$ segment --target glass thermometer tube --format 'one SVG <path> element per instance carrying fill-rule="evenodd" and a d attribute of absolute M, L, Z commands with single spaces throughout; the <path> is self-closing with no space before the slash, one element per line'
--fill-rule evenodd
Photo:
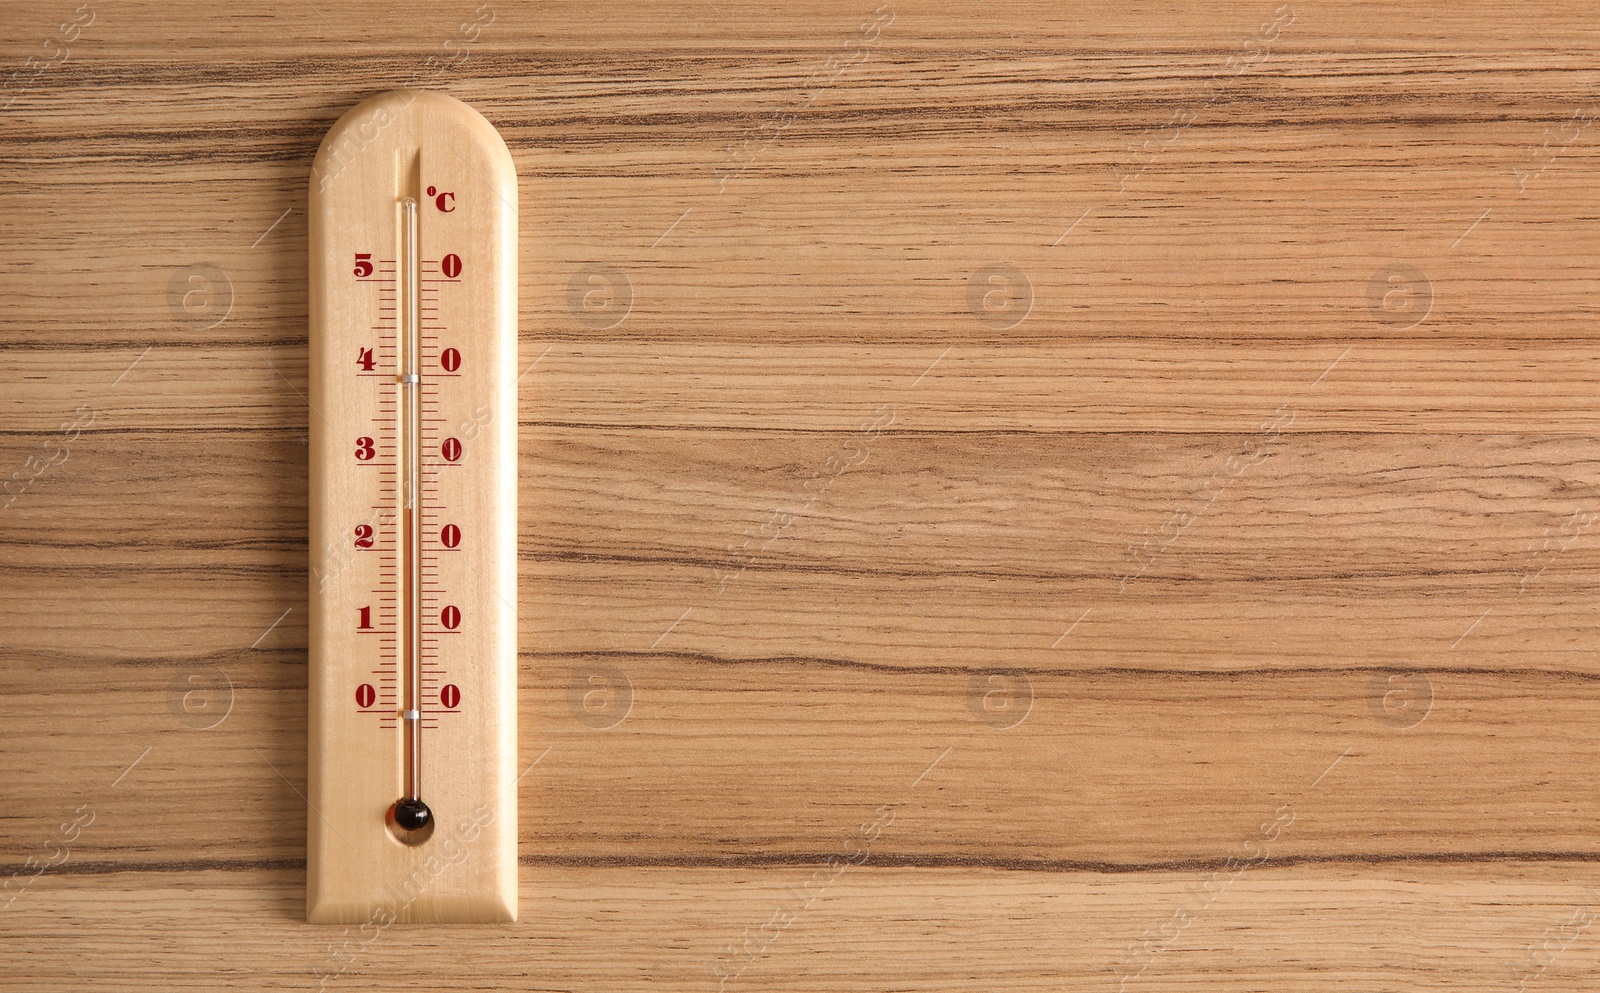
<path fill-rule="evenodd" d="M 395 823 L 408 832 L 420 832 L 431 823 L 431 811 L 421 796 L 422 734 L 422 573 L 421 502 L 422 498 L 420 386 L 420 260 L 418 251 L 417 202 L 412 196 L 401 200 L 401 248 L 397 274 L 401 285 L 397 294 L 401 329 L 397 383 L 400 393 L 398 433 L 401 487 L 401 530 L 403 590 L 397 626 L 400 630 L 403 689 L 401 718 L 404 760 L 404 792 L 392 810 Z"/>

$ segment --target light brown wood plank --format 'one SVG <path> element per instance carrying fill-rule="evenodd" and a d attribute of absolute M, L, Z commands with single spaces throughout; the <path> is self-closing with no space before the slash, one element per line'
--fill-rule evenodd
<path fill-rule="evenodd" d="M 858 432 L 861 425 L 893 413 L 895 430 L 1138 433 L 1260 432 L 1282 417 L 1284 433 L 1329 432 L 1591 435 L 1600 419 L 1600 350 L 1584 345 L 1551 348 L 1514 346 L 1264 345 L 1244 352 L 1185 343 L 1086 343 L 1007 349 L 964 345 L 957 339 L 933 347 L 844 345 L 745 348 L 734 345 L 578 344 L 525 338 L 521 346 L 520 417 L 524 425 Z M 10 429 L 50 434 L 80 406 L 97 414 L 84 433 L 100 429 L 304 428 L 316 414 L 307 408 L 304 346 L 262 339 L 238 348 L 126 343 L 83 351 L 13 351 L 4 374 Z"/>
<path fill-rule="evenodd" d="M 524 430 L 520 551 L 524 650 L 631 652 L 654 643 L 685 610 L 666 647 L 723 659 L 809 657 L 878 665 L 1218 671 L 1408 667 L 1593 673 L 1596 472 L 1588 439 L 1538 436 L 1283 434 L 1279 436 L 904 432 L 891 424 L 881 433 L 529 428 Z M 87 650 L 212 655 L 245 647 L 305 596 L 305 436 L 297 431 L 99 429 L 100 417 L 6 511 L 17 526 L 2 540 L 14 581 L 0 588 L 14 649 L 59 649 L 61 614 L 30 609 L 42 600 L 70 604 Z M 46 451 L 39 436 L 22 434 L 0 442 L 0 457 Z M 173 601 L 151 601 L 151 582 L 171 591 Z"/>
<path fill-rule="evenodd" d="M 643 985 L 664 989 L 1012 990 L 1097 989 L 1179 989 L 1257 990 L 1516 988 L 1584 991 L 1598 962 L 1592 935 L 1597 877 L 1594 867 L 1522 863 L 1498 868 L 1427 866 L 1313 871 L 1264 865 L 1240 872 L 1220 868 L 1133 878 L 1086 873 L 1015 873 L 980 870 L 888 870 L 843 862 L 842 870 L 822 864 L 761 871 L 522 868 L 527 914 L 510 927 L 309 929 L 295 919 L 303 872 L 284 868 L 186 874 L 46 875 L 23 897 L 35 907 L 16 935 L 10 975 L 38 990 L 78 990 L 86 983 L 113 982 L 125 989 L 296 988 L 326 982 L 327 989 L 463 988 L 535 989 Z"/>
<path fill-rule="evenodd" d="M 531 652 L 521 658 L 521 851 L 530 857 L 651 863 L 706 860 L 758 864 L 826 853 L 841 829 L 883 802 L 918 804 L 876 851 L 892 864 L 1078 865 L 1129 870 L 1206 859 L 1227 839 L 1285 803 L 1319 812 L 1274 848 L 1277 858 L 1379 862 L 1402 856 L 1495 862 L 1510 856 L 1600 858 L 1582 810 L 1596 783 L 1600 737 L 1591 725 L 1600 685 L 1590 676 L 1432 668 L 1394 674 L 1361 669 L 1214 674 L 990 668 L 929 662 L 912 670 L 819 659 L 722 659 L 644 648 L 611 653 Z M 130 866 L 186 858 L 297 858 L 304 852 L 304 823 L 295 818 L 262 835 L 261 810 L 302 810 L 306 755 L 303 651 L 242 647 L 213 657 L 179 660 L 139 653 L 119 665 L 43 652 L 11 657 L 16 713 L 6 747 L 20 755 L 51 754 L 52 763 L 21 762 L 10 780 L 16 814 L 1 824 L 7 852 L 20 862 L 62 809 L 104 800 L 116 829 L 96 842 L 102 856 Z M 303 623 L 290 617 L 273 634 L 284 641 L 303 636 Z M 109 785 L 137 759 L 122 788 Z"/>

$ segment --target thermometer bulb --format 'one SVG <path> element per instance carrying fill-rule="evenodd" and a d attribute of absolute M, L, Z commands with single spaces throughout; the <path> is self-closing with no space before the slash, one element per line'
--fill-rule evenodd
<path fill-rule="evenodd" d="M 393 816 L 396 824 L 407 832 L 420 832 L 432 822 L 432 814 L 427 804 L 419 798 L 403 798 L 394 805 Z"/>

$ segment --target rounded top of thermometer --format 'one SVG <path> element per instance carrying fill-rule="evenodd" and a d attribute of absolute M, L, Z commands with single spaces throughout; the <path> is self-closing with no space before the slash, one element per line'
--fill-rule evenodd
<path fill-rule="evenodd" d="M 515 167 L 509 149 L 495 127 L 473 107 L 445 93 L 413 89 L 401 89 L 382 92 L 359 102 L 330 127 L 314 158 L 311 173 L 311 187 L 314 195 L 324 193 L 343 178 L 361 173 L 349 167 L 365 154 L 379 154 L 401 137 L 416 145 L 429 144 L 459 148 L 466 144 L 477 145 L 484 153 L 492 173 L 488 178 L 497 186 L 516 189 Z"/>

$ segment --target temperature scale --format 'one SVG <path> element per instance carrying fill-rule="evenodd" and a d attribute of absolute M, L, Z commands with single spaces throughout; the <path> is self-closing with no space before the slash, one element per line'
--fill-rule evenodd
<path fill-rule="evenodd" d="M 403 89 L 372 97 L 345 114 L 328 133 L 314 161 L 310 193 L 310 716 L 307 916 L 312 923 L 509 922 L 516 919 L 516 365 L 517 185 L 512 157 L 493 126 L 469 106 L 441 94 Z"/>

